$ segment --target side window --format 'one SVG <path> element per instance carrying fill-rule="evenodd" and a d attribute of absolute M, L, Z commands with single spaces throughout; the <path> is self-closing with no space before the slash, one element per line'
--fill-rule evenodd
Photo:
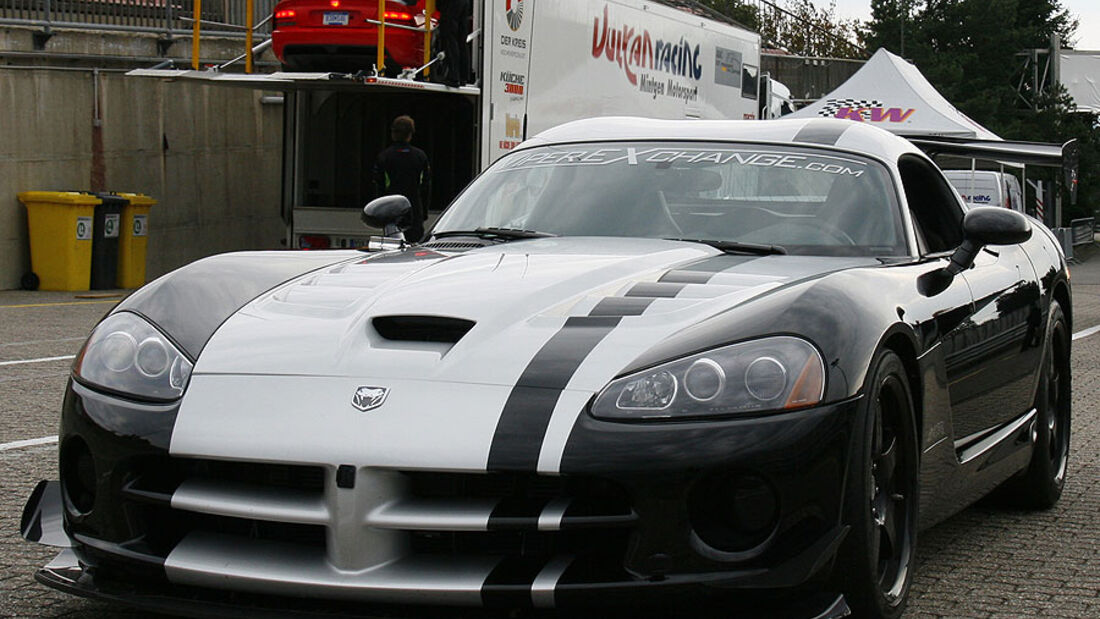
<path fill-rule="evenodd" d="M 921 253 L 938 253 L 952 250 L 962 243 L 962 221 L 963 213 L 949 185 L 940 172 L 926 160 L 918 156 L 909 154 L 901 157 L 898 164 L 905 194 L 921 245 Z"/>

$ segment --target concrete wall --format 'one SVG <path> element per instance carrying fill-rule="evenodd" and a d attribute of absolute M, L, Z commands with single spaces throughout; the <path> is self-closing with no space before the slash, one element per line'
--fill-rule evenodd
<path fill-rule="evenodd" d="M 0 34 L 0 52 L 7 64 L 0 64 L 0 289 L 17 288 L 22 274 L 30 270 L 26 213 L 15 194 L 27 190 L 100 189 L 145 193 L 161 201 L 150 217 L 148 272 L 150 279 L 205 255 L 238 249 L 279 247 L 285 232 L 279 213 L 281 168 L 282 106 L 261 103 L 258 91 L 126 77 L 104 52 L 131 51 L 131 58 L 155 53 L 155 36 L 58 33 L 48 44 L 65 50 L 65 61 L 45 61 L 22 48 L 25 32 L 7 27 Z M 78 58 L 84 48 L 96 57 L 89 62 Z M 235 46 L 227 45 L 218 55 L 240 52 Z M 89 65 L 105 66 L 98 75 Z M 17 52 L 3 56 L 4 46 Z"/>

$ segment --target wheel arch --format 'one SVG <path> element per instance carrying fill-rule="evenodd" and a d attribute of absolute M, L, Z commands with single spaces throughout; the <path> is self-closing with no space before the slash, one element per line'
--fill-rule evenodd
<path fill-rule="evenodd" d="M 1052 298 L 1058 302 L 1061 307 L 1068 328 L 1072 333 L 1073 327 L 1073 320 L 1071 300 L 1068 284 L 1065 280 L 1060 280 L 1054 284 L 1052 292 Z"/>
<path fill-rule="evenodd" d="M 879 348 L 892 351 L 899 357 L 905 369 L 906 376 L 910 384 L 910 394 L 913 400 L 913 404 L 918 442 L 923 435 L 923 420 L 924 416 L 923 403 L 923 386 L 920 376 L 917 351 L 911 336 L 900 329 L 888 333 Z"/>

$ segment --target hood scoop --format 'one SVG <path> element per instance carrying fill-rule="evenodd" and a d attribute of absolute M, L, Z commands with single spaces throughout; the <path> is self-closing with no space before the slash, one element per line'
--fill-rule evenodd
<path fill-rule="evenodd" d="M 374 317 L 371 322 L 375 331 L 386 340 L 402 342 L 419 342 L 455 344 L 477 323 L 471 320 L 449 317 L 425 315 L 395 315 Z"/>
<path fill-rule="evenodd" d="M 418 246 L 422 248 L 457 251 L 482 248 L 500 244 L 497 242 L 486 240 L 475 240 L 459 241 L 441 240 L 439 241 L 432 241 Z"/>

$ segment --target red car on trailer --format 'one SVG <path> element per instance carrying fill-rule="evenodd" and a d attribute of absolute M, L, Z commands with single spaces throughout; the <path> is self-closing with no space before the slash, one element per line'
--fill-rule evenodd
<path fill-rule="evenodd" d="M 377 0 L 284 0 L 275 5 L 272 44 L 274 53 L 286 69 L 302 71 L 354 71 L 371 68 L 377 61 L 378 27 L 374 22 L 379 21 Z M 384 44 L 387 68 L 391 70 L 423 64 L 424 33 L 394 26 L 423 26 L 425 3 L 421 0 L 409 5 L 403 2 L 387 0 L 385 7 L 386 28 Z"/>

